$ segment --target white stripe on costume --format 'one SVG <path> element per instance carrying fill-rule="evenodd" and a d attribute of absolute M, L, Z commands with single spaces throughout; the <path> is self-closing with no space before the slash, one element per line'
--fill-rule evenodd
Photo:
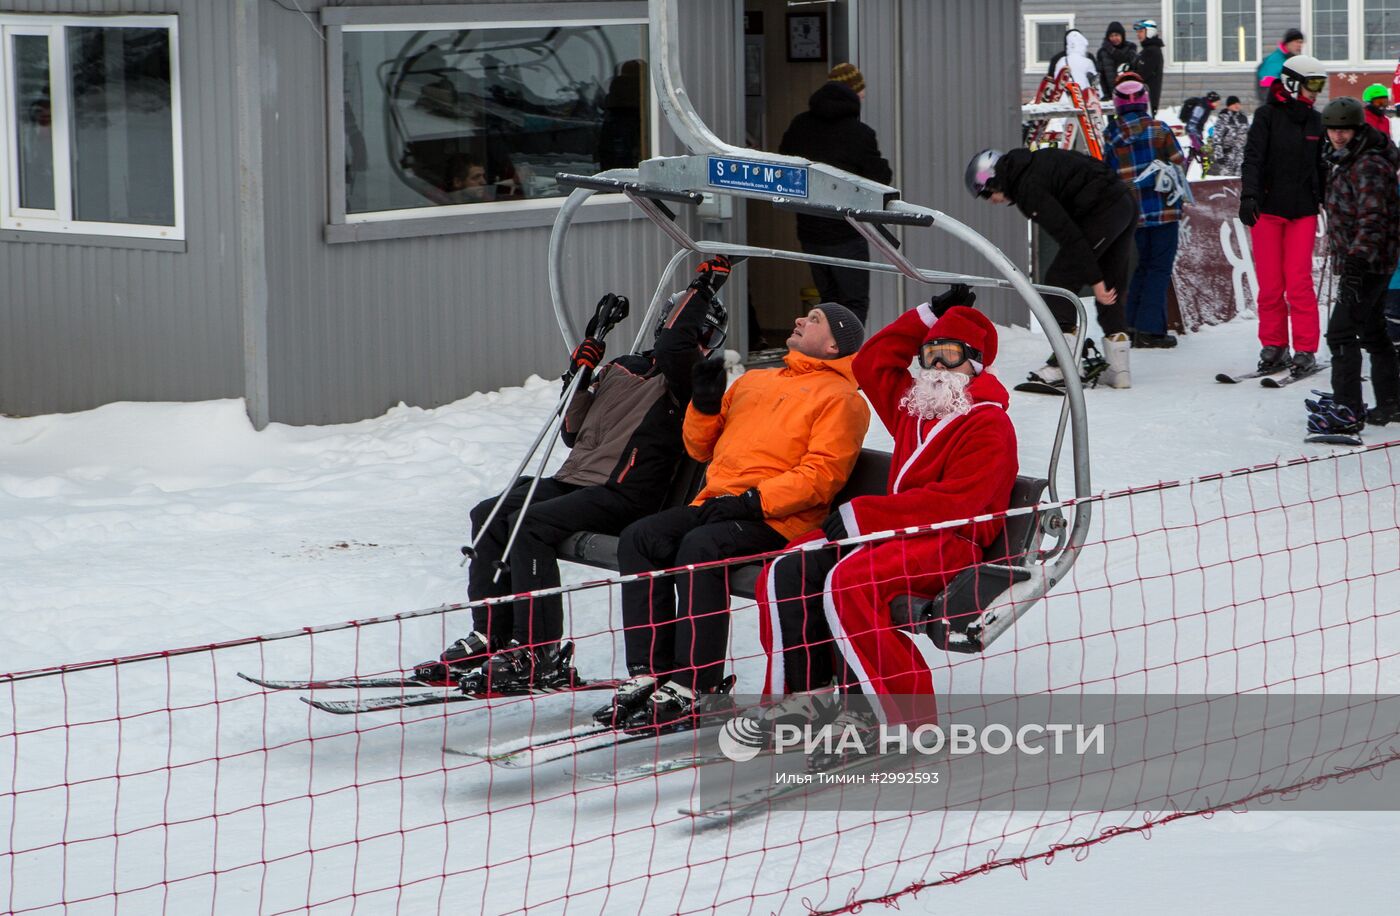
<path fill-rule="evenodd" d="M 769 656 L 769 685 L 774 694 L 786 694 L 784 646 L 781 623 L 778 610 L 778 600 L 774 582 L 778 566 L 786 557 L 780 557 L 768 568 L 767 583 L 767 594 L 769 603 L 771 644 Z"/>
<path fill-rule="evenodd" d="M 943 418 L 923 437 L 919 439 L 919 444 L 901 468 L 891 488 L 891 495 L 898 494 L 901 482 L 903 478 L 926 448 L 930 444 L 956 420 L 970 415 L 972 411 L 982 407 L 1000 407 L 993 401 L 982 401 L 972 405 L 971 409 L 965 414 L 958 414 Z"/>
<path fill-rule="evenodd" d="M 823 600 L 824 613 L 836 644 L 843 657 L 855 674 L 862 689 L 867 696 L 871 697 L 873 709 L 882 725 L 888 721 L 880 699 L 843 625 L 835 606 L 832 583 L 834 575 L 841 565 L 865 549 L 866 545 L 862 544 L 846 556 L 841 558 L 828 573 L 824 583 Z"/>

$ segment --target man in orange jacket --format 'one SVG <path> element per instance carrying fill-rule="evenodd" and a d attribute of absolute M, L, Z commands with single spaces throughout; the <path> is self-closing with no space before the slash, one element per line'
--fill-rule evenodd
<path fill-rule="evenodd" d="M 796 321 L 782 369 L 752 371 L 742 375 L 726 393 L 723 361 L 709 359 L 697 365 L 682 435 L 689 456 L 708 465 L 705 487 L 691 505 L 667 510 L 631 524 L 619 536 L 619 571 L 628 574 L 753 555 L 777 549 L 819 525 L 853 469 L 869 423 L 869 408 L 859 393 L 852 368 L 853 356 L 864 340 L 864 328 L 849 308 L 824 302 Z M 601 723 L 630 728 L 653 726 L 679 729 L 693 721 L 698 696 L 720 690 L 728 642 L 728 568 L 722 566 L 622 584 L 622 601 L 629 679 L 595 716 Z"/>

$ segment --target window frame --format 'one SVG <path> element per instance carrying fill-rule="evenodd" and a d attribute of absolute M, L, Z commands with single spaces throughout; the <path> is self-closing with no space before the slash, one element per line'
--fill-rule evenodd
<path fill-rule="evenodd" d="M 324 7 L 320 13 L 325 32 L 327 131 L 327 217 L 325 241 L 335 243 L 550 226 L 568 195 L 520 200 L 443 205 L 362 213 L 347 213 L 345 178 L 345 152 L 343 37 L 346 32 L 373 32 L 483 28 L 534 28 L 548 26 L 649 25 L 646 2 L 618 0 L 614 2 L 493 4 L 396 7 Z M 596 194 L 576 214 L 575 222 L 630 219 L 640 215 L 623 194 Z M 649 80 L 650 150 L 657 156 L 661 139 L 658 95 Z"/>
<path fill-rule="evenodd" d="M 1242 63 L 1234 60 L 1226 62 L 1222 57 L 1223 46 L 1222 9 L 1221 0 L 1206 0 L 1207 33 L 1206 38 L 1207 57 L 1205 61 L 1179 60 L 1173 54 L 1178 41 L 1175 31 L 1175 14 L 1176 0 L 1162 0 L 1162 14 L 1159 29 L 1165 44 L 1165 66 L 1186 66 L 1197 72 L 1242 73 L 1255 71 L 1264 55 L 1266 47 L 1264 33 L 1263 0 L 1254 0 L 1256 29 L 1254 55 L 1252 59 Z"/>
<path fill-rule="evenodd" d="M 1364 22 L 1365 0 L 1348 0 L 1347 5 L 1348 25 L 1347 56 L 1343 59 L 1321 61 L 1329 67 L 1338 69 L 1353 68 L 1382 69 L 1393 71 L 1396 65 L 1396 58 L 1364 58 L 1365 38 L 1366 33 Z M 1314 0 L 1301 0 L 1301 20 L 1308 26 L 1304 30 L 1307 34 L 1311 28 L 1314 9 Z"/>
<path fill-rule="evenodd" d="M 185 189 L 184 184 L 182 100 L 180 70 L 179 18 L 176 14 L 118 15 L 23 14 L 0 12 L 0 85 L 4 91 L 0 104 L 0 122 L 7 135 L 0 147 L 0 230 L 23 234 L 36 240 L 76 237 L 184 242 L 185 238 Z M 174 216 L 173 226 L 79 220 L 73 216 L 72 147 L 66 28 L 75 26 L 94 28 L 163 28 L 168 32 L 170 49 L 172 173 Z M 18 207 L 18 137 L 12 69 L 12 37 L 16 35 L 40 35 L 48 37 L 55 210 L 39 210 Z"/>
<path fill-rule="evenodd" d="M 1031 13 L 1023 14 L 1024 67 L 1025 73 L 1044 72 L 1050 60 L 1035 60 L 1037 27 L 1042 24 L 1061 22 L 1066 23 L 1066 31 L 1075 28 L 1075 13 Z"/>

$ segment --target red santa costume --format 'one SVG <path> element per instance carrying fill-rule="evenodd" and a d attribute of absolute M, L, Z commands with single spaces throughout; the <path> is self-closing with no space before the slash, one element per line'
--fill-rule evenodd
<path fill-rule="evenodd" d="M 793 543 L 807 543 L 917 527 L 1006 511 L 1018 468 L 1015 431 L 1006 411 L 1009 396 L 999 381 L 986 370 L 996 357 L 997 330 L 981 312 L 955 305 L 938 318 L 927 303 L 909 312 L 867 341 L 855 359 L 854 372 L 874 409 L 895 440 L 887 495 L 858 497 L 842 505 L 823 528 Z M 878 697 L 882 722 L 907 722 L 928 718 L 928 703 L 920 716 L 896 697 L 933 695 L 932 674 L 911 634 L 892 625 L 888 604 L 898 595 L 936 596 L 959 571 L 981 562 L 983 551 L 1001 531 L 1001 519 L 932 532 L 857 545 L 836 558 L 833 550 L 791 553 L 766 566 L 756 589 L 760 606 L 760 635 L 769 659 L 765 693 L 817 689 L 829 683 L 832 671 L 865 694 Z M 913 405 L 910 363 L 925 340 L 955 339 L 981 351 L 983 362 L 965 390 L 970 408 L 943 416 L 925 416 Z"/>

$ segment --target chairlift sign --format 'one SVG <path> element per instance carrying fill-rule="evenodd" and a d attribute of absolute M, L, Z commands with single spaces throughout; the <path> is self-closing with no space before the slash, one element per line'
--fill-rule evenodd
<path fill-rule="evenodd" d="M 808 198 L 808 171 L 806 167 L 752 161 L 715 156 L 708 156 L 708 186 L 716 188 L 763 193 L 778 196 Z"/>

